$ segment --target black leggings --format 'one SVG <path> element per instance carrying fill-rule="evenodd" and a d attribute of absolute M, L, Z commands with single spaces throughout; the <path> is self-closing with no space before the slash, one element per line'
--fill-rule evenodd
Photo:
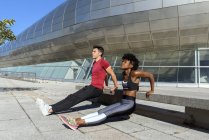
<path fill-rule="evenodd" d="M 66 98 L 52 105 L 51 104 L 52 108 L 52 109 L 54 113 L 64 111 L 69 109 L 75 105 L 81 102 L 89 99 L 98 97 L 102 94 L 103 90 L 101 89 L 99 89 L 91 85 L 88 86 L 86 86 L 73 94 L 68 95 Z"/>

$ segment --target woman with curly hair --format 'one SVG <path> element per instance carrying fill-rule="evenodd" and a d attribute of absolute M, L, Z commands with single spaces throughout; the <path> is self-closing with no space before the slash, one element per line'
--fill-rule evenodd
<path fill-rule="evenodd" d="M 150 82 L 150 85 L 151 89 L 146 93 L 146 97 L 149 97 L 154 91 L 154 79 L 153 74 L 150 73 L 145 71 L 139 70 L 138 71 L 139 61 L 133 54 L 127 53 L 122 58 L 121 68 L 123 71 L 122 76 L 123 74 L 122 88 L 123 86 L 123 97 L 121 101 L 119 102 L 106 107 L 94 113 L 92 113 L 82 117 L 73 119 L 73 118 L 68 117 L 67 119 L 65 116 L 59 115 L 59 118 L 68 126 L 75 131 L 78 127 L 86 125 L 94 125 L 102 122 L 107 118 L 117 115 L 129 115 L 134 112 L 135 107 L 135 103 L 137 91 L 139 90 L 139 85 L 140 79 L 141 77 L 148 78 Z"/>

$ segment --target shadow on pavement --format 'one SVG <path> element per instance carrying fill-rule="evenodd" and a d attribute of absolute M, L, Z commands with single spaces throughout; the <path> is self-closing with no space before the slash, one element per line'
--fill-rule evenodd
<path fill-rule="evenodd" d="M 177 125 L 192 129 L 203 132 L 208 133 L 209 133 L 209 130 L 195 126 L 193 125 L 193 121 L 191 116 L 186 115 L 184 112 L 180 112 L 166 109 L 162 109 L 162 108 L 155 107 L 139 104 L 137 104 L 134 113 L 140 115 L 150 118 L 152 118 L 161 121 L 166 122 Z"/>
<path fill-rule="evenodd" d="M 13 87 L 5 88 L 1 87 L 0 90 L 0 92 L 13 91 L 30 91 L 37 90 L 40 88 L 27 88 L 17 87 Z"/>

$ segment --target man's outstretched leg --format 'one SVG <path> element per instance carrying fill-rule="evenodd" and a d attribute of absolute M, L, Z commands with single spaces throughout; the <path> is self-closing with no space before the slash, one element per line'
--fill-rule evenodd
<path fill-rule="evenodd" d="M 93 46 L 92 54 L 92 58 L 94 59 L 92 67 L 92 72 L 91 79 L 92 77 L 91 84 L 91 85 L 84 88 L 73 94 L 68 96 L 68 97 L 61 101 L 55 104 L 50 106 L 41 101 L 37 101 L 41 110 L 43 114 L 44 115 L 48 115 L 52 113 L 63 111 L 64 111 L 81 102 L 88 99 L 97 97 L 101 94 L 104 87 L 104 82 L 107 86 L 108 85 L 106 80 L 105 79 L 108 72 L 109 76 L 110 74 L 114 84 L 114 88 L 113 88 L 110 90 L 114 92 L 118 87 L 118 85 L 116 76 L 113 70 L 108 62 L 102 58 L 104 51 L 103 47 L 99 46 L 95 45 L 97 46 Z"/>
<path fill-rule="evenodd" d="M 68 95 L 66 98 L 52 105 L 49 105 L 43 102 L 43 99 L 41 102 L 41 99 L 37 99 L 36 103 L 38 104 L 41 111 L 44 116 L 54 113 L 60 112 L 63 111 L 70 109 L 70 108 L 79 103 L 88 99 L 98 97 L 102 94 L 103 90 L 95 87 L 91 85 L 90 86 L 86 86 L 80 90 L 78 91 L 73 94 Z"/>

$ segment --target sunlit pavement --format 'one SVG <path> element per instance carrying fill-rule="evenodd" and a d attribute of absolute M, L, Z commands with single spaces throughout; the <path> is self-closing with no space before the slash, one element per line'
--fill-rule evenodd
<path fill-rule="evenodd" d="M 35 103 L 35 99 L 38 97 L 43 99 L 47 103 L 51 104 L 62 99 L 68 95 L 76 91 L 75 85 L 80 83 L 64 82 L 54 82 L 40 81 L 36 83 L 0 78 L 1 81 L 0 86 L 0 109 L 1 113 L 0 118 L 0 140 L 39 140 L 45 139 L 48 140 L 68 140 L 66 139 L 77 140 L 81 139 L 86 140 L 138 140 L 140 139 L 145 140 L 199 140 L 209 140 L 209 131 L 202 129 L 179 124 L 171 121 L 165 121 L 159 118 L 167 117 L 172 119 L 178 116 L 178 111 L 180 115 L 184 111 L 184 107 L 150 102 L 137 100 L 137 103 L 145 107 L 142 111 L 139 107 L 136 112 L 145 111 L 158 113 L 152 117 L 153 113 L 143 113 L 149 115 L 132 114 L 129 119 L 125 117 L 110 119 L 105 123 L 95 126 L 80 127 L 78 130 L 74 131 L 66 127 L 59 119 L 57 115 L 43 116 Z M 86 101 L 79 104 L 64 114 L 73 117 L 78 117 L 96 111 L 100 108 L 104 107 L 102 104 L 100 107 L 92 105 L 90 102 Z M 175 88 L 182 92 L 185 90 L 181 88 Z M 164 88 L 156 87 L 156 90 L 166 89 Z M 200 90 L 207 91 L 207 89 L 200 89 L 194 89 L 198 91 Z"/>

